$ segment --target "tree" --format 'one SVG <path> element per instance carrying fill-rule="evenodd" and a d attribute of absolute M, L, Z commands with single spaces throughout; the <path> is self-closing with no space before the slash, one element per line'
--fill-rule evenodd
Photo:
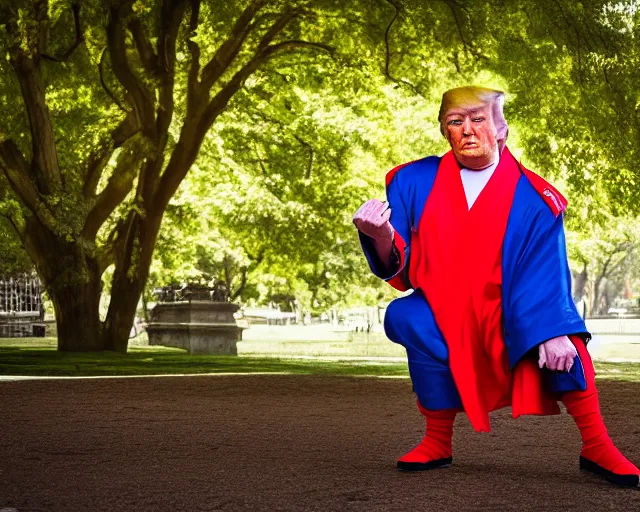
<path fill-rule="evenodd" d="M 581 232 L 573 231 L 568 233 L 568 253 L 570 260 L 580 272 L 575 280 L 574 295 L 577 299 L 587 298 L 590 305 L 589 311 L 591 316 L 606 313 L 611 301 L 607 284 L 616 282 L 618 291 L 623 289 L 630 274 L 637 274 L 638 250 L 640 246 L 640 232 L 638 225 L 637 218 L 616 218 L 610 217 L 606 223 L 586 223 Z"/>
<path fill-rule="evenodd" d="M 47 288 L 56 310 L 60 350 L 126 350 L 129 328 L 146 279 L 164 211 L 196 158 L 207 132 L 250 77 L 267 64 L 298 51 L 302 56 L 297 65 L 310 66 L 325 63 L 336 47 L 342 55 L 375 63 L 384 40 L 386 57 L 385 73 L 391 79 L 389 32 L 400 11 L 396 2 L 363 1 L 346 7 L 334 0 L 202 2 L 198 0 L 119 0 L 78 2 L 71 0 L 4 0 L 0 6 L 1 47 L 9 59 L 1 61 L 3 109 L 0 140 L 0 165 L 13 199 L 21 206 L 9 216 Z M 401 15 L 421 14 L 427 27 L 445 11 L 455 12 L 454 2 L 439 2 L 432 7 L 411 1 Z M 98 314 L 102 274 L 113 265 L 109 310 L 103 323 Z"/>
<path fill-rule="evenodd" d="M 571 195 L 573 206 L 568 215 L 578 214 L 579 222 L 584 222 L 585 215 L 603 223 L 609 215 L 625 216 L 630 212 L 638 213 L 638 141 L 640 137 L 640 120 L 634 112 L 640 99 L 637 73 L 640 54 L 637 42 L 640 19 L 636 1 L 613 2 L 602 0 L 575 2 L 560 0 L 544 2 L 534 0 L 514 3 L 490 2 L 484 9 L 501 8 L 501 22 L 491 34 L 493 43 L 487 67 L 508 79 L 507 117 L 518 124 L 520 143 L 525 150 L 524 159 L 545 175 L 553 178 Z"/>
<path fill-rule="evenodd" d="M 354 69 L 325 69 L 320 73 L 279 64 L 278 68 L 289 86 L 267 82 L 261 72 L 238 93 L 238 101 L 222 115 L 205 140 L 198 161 L 170 204 L 156 252 L 160 265 L 156 274 L 161 280 L 191 272 L 192 279 L 204 271 L 195 253 L 206 254 L 207 262 L 222 261 L 222 255 L 235 262 L 237 284 L 232 283 L 235 296 L 243 292 L 242 299 L 264 297 L 255 287 L 261 282 L 261 291 L 271 278 L 274 286 L 283 278 L 290 288 L 286 292 L 304 296 L 305 308 L 315 304 L 320 308 L 357 296 L 367 270 L 350 217 L 359 205 L 371 195 L 383 196 L 384 172 L 399 162 L 434 152 L 439 144 L 425 136 L 424 119 L 429 117 L 436 132 L 436 107 L 403 90 L 392 87 L 384 78 Z M 229 281 L 222 271 L 216 278 Z"/>
<path fill-rule="evenodd" d="M 247 78 L 262 65 L 280 54 L 296 51 L 331 53 L 329 45 L 302 38 L 308 33 L 310 12 L 296 2 L 202 3 L 198 0 L 164 0 L 160 2 L 136 2 L 128 0 L 76 3 L 62 1 L 27 0 L 2 4 L 2 46 L 9 58 L 2 62 L 4 104 L 21 96 L 25 109 L 8 109 L 3 118 L 0 152 L 1 168 L 21 208 L 10 217 L 47 288 L 56 310 L 60 350 L 126 350 L 129 329 L 144 284 L 165 208 L 197 156 L 205 134 Z M 97 316 L 102 274 L 110 265 L 114 266 L 109 309 L 103 324 Z M 67 32 L 68 26 L 75 27 L 72 37 Z"/>

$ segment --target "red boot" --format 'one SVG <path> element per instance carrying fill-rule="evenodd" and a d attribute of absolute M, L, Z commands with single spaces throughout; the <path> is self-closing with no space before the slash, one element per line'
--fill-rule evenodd
<path fill-rule="evenodd" d="M 418 403 L 419 411 L 426 417 L 426 434 L 420 444 L 397 461 L 397 469 L 404 471 L 418 471 L 434 469 L 451 464 L 452 460 L 452 444 L 453 426 L 457 410 L 449 409 L 433 411 L 425 409 Z"/>
<path fill-rule="evenodd" d="M 580 469 L 596 474 L 618 485 L 626 487 L 639 487 L 640 479 L 640 470 L 623 456 L 613 443 L 607 432 L 600 413 L 597 391 L 595 384 L 595 373 L 592 361 L 583 342 L 579 338 L 571 337 L 580 357 L 584 370 L 587 386 L 586 391 L 574 391 L 566 393 L 561 398 L 568 411 L 573 417 L 580 431 L 583 444 L 580 456 Z"/>

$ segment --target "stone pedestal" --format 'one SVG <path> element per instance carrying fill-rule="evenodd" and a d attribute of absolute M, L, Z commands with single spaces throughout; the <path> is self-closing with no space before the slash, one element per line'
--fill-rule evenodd
<path fill-rule="evenodd" d="M 175 347 L 186 349 L 190 354 L 224 354 L 237 355 L 237 342 L 242 339 L 242 328 L 238 326 L 233 315 L 238 310 L 240 306 L 227 302 L 216 302 L 203 300 L 191 301 L 158 303 L 151 312 L 153 320 L 147 327 L 150 345 L 159 345 Z"/>

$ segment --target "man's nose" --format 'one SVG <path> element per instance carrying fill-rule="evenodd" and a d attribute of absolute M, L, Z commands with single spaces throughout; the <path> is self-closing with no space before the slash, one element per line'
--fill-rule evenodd
<path fill-rule="evenodd" d="M 466 117 L 463 122 L 462 129 L 463 127 L 463 134 L 465 135 L 469 135 L 473 134 L 473 124 L 470 118 Z"/>

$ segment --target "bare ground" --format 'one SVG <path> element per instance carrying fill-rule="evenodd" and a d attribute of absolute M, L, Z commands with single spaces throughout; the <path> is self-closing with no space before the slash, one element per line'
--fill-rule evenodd
<path fill-rule="evenodd" d="M 165 511 L 306 510 L 385 511 L 389 510 L 478 511 L 640 511 L 640 491 L 615 488 L 577 470 L 580 437 L 569 416 L 512 418 L 508 409 L 494 413 L 492 434 L 474 434 L 463 414 L 457 418 L 454 442 L 454 464 L 451 468 L 413 474 L 396 472 L 395 459 L 415 444 L 423 435 L 423 422 L 415 407 L 408 380 L 303 376 L 264 375 L 169 378 L 0 382 L 0 507 L 26 511 Z M 604 416 L 615 442 L 630 459 L 640 463 L 640 383 L 599 382 Z"/>

